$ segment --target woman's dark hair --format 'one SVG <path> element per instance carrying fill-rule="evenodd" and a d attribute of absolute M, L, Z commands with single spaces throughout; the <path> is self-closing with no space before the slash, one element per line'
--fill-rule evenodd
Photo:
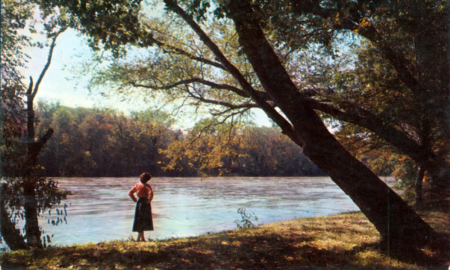
<path fill-rule="evenodd" d="M 143 183 L 147 183 L 151 178 L 151 177 L 150 173 L 146 172 L 145 172 L 141 174 L 140 177 L 140 181 Z"/>

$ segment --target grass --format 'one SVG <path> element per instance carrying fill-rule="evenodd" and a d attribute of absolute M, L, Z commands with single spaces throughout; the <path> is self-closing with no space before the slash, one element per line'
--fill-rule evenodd
<path fill-rule="evenodd" d="M 299 219 L 262 225 L 255 228 L 241 229 L 196 237 L 143 242 L 125 241 L 115 241 L 60 247 L 51 247 L 46 249 L 8 252 L 1 255 L 2 269 L 326 269 L 447 269 L 450 262 L 450 237 L 449 200 L 439 206 L 417 208 L 417 212 L 442 236 L 440 240 L 412 253 L 400 254 L 389 251 L 381 244 L 379 236 L 373 225 L 359 212 L 322 217 Z"/>

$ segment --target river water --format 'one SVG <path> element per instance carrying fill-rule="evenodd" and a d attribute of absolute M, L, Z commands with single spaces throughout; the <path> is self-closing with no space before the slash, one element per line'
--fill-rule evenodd
<path fill-rule="evenodd" d="M 237 212 L 238 208 L 245 207 L 248 214 L 253 213 L 258 217 L 257 221 L 251 220 L 255 224 L 260 224 L 306 217 L 326 215 L 358 210 L 357 206 L 327 177 L 223 177 L 219 178 L 154 178 L 149 182 L 155 194 L 152 204 L 153 216 L 155 231 L 145 232 L 145 238 L 160 239 L 192 236 L 236 228 L 234 221 L 241 217 Z M 53 226 L 49 219 L 64 218 L 64 215 L 57 215 L 55 209 L 41 217 L 40 222 L 46 234 L 53 234 L 51 245 L 67 245 L 71 244 L 126 239 L 137 234 L 131 231 L 133 222 L 135 204 L 127 194 L 129 189 L 139 181 L 137 177 L 132 178 L 56 178 L 60 187 L 73 192 L 64 203 L 68 205 L 66 219 Z M 59 209 L 64 213 L 62 205 Z"/>

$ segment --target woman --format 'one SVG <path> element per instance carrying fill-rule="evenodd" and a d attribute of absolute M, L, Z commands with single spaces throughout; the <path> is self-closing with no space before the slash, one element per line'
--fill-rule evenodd
<path fill-rule="evenodd" d="M 153 230 L 153 225 L 151 209 L 151 202 L 153 198 L 153 192 L 151 186 L 147 183 L 151 178 L 151 174 L 145 172 L 140 175 L 140 183 L 135 184 L 135 186 L 130 190 L 128 194 L 134 202 L 137 202 L 136 206 L 134 222 L 133 231 L 138 233 L 137 241 L 145 241 L 144 235 L 144 231 Z M 135 192 L 139 199 L 137 199 L 134 195 Z"/>

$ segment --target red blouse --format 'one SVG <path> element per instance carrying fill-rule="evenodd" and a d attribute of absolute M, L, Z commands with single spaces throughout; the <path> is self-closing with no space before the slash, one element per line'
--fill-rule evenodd
<path fill-rule="evenodd" d="M 151 197 L 152 193 L 152 189 L 150 185 L 141 183 L 137 183 L 129 192 L 128 195 L 131 196 L 132 196 L 135 192 L 138 197 Z"/>

